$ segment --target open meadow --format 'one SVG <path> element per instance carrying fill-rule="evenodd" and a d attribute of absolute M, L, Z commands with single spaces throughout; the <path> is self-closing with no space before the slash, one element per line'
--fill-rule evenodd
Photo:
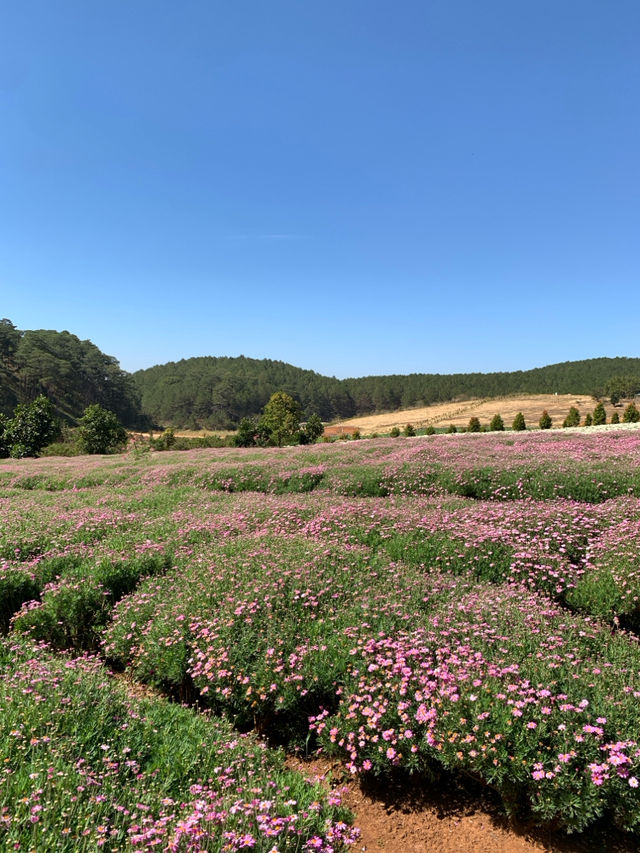
<path fill-rule="evenodd" d="M 547 431 L 389 438 L 269 449 L 205 449 L 160 453 L 134 449 L 120 456 L 25 459 L 0 461 L 0 708 L 0 849 L 28 851 L 336 851 L 364 849 L 338 786 L 304 777 L 304 756 L 340 763 L 347 777 L 422 791 L 447 789 L 455 779 L 490 793 L 502 813 L 520 826 L 539 826 L 560 846 L 567 833 L 612 841 L 600 849 L 637 849 L 640 835 L 640 429 L 587 432 Z"/>

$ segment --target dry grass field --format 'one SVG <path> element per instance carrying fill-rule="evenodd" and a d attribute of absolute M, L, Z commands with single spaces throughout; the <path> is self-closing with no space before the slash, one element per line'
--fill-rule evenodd
<path fill-rule="evenodd" d="M 560 428 L 571 406 L 575 406 L 579 410 L 582 420 L 587 413 L 592 412 L 596 404 L 593 398 L 587 395 L 556 394 L 538 394 L 496 398 L 462 400 L 393 412 L 356 417 L 329 426 L 324 430 L 327 436 L 346 434 L 359 430 L 363 435 L 388 432 L 394 427 L 404 428 L 409 422 L 416 430 L 431 425 L 437 428 L 445 428 L 451 424 L 459 428 L 467 425 L 472 416 L 478 417 L 482 424 L 488 424 L 495 414 L 501 415 L 508 429 L 516 414 L 522 411 L 527 426 L 537 427 L 542 412 L 546 409 L 553 420 L 553 428 Z M 607 420 L 608 422 L 615 408 L 606 401 Z M 624 409 L 617 407 L 620 415 Z"/>

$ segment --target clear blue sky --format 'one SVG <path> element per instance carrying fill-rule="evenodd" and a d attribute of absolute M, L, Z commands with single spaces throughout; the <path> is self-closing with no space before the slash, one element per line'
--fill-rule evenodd
<path fill-rule="evenodd" d="M 21 328 L 55 328 L 90 339 L 129 370 L 197 355 L 240 355 L 279 359 L 335 377 L 388 373 L 514 370 L 600 355 L 640 356 L 640 2 L 634 0 L 132 0 L 24 0 L 3 4 L 0 32 L 0 313 Z"/>

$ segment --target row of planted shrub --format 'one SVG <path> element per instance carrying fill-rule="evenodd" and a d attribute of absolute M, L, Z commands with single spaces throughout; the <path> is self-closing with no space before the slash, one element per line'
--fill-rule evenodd
<path fill-rule="evenodd" d="M 420 500 L 379 501 L 374 512 L 368 502 L 311 502 L 291 508 L 278 503 L 252 512 L 200 513 L 195 516 L 178 509 L 167 520 L 185 552 L 249 534 L 259 539 L 266 534 L 301 537 L 300 542 L 365 548 L 364 556 L 378 554 L 384 563 L 393 560 L 419 569 L 422 573 L 436 571 L 494 583 L 517 583 L 550 596 L 562 604 L 634 630 L 639 627 L 640 611 L 640 500 L 623 498 L 593 506 L 567 501 L 514 503 L 431 503 L 427 509 Z M 165 572 L 173 562 L 166 543 L 148 542 L 140 554 L 129 559 L 72 553 L 4 565 L 0 571 L 0 615 L 5 631 L 16 610 L 15 625 L 21 630 L 33 629 L 35 635 L 59 647 L 93 648 L 115 602 L 136 587 L 142 577 Z"/>
<path fill-rule="evenodd" d="M 140 482 L 150 485 L 191 486 L 213 491 L 234 492 L 249 491 L 276 494 L 297 494 L 321 489 L 344 495 L 377 497 L 392 494 L 452 494 L 479 499 L 504 500 L 564 498 L 596 503 L 621 495 L 640 495 L 640 430 L 583 435 L 550 434 L 520 435 L 456 435 L 427 437 L 399 445 L 391 439 L 379 439 L 346 446 L 340 444 L 263 450 L 219 449 L 138 457 L 132 454 L 99 462 L 89 458 L 66 460 L 41 459 L 25 469 L 24 462 L 3 464 L 0 474 L 0 489 L 9 494 L 15 491 L 98 489 L 105 486 L 125 488 Z"/>
<path fill-rule="evenodd" d="M 636 740 L 640 724 L 640 650 L 633 637 L 568 614 L 548 599 L 519 586 L 501 587 L 364 559 L 363 555 L 305 551 L 278 548 L 263 542 L 243 552 L 239 545 L 189 573 L 147 582 L 137 593 L 121 602 L 105 637 L 106 657 L 129 668 L 138 678 L 190 694 L 247 728 L 255 726 L 289 743 L 309 738 L 308 720 L 325 747 L 345 754 L 352 771 L 386 773 L 397 767 L 423 772 L 443 767 L 471 773 L 500 792 L 507 811 L 526 810 L 538 819 L 571 830 L 583 829 L 604 814 L 629 832 L 640 827 L 640 750 Z"/>
<path fill-rule="evenodd" d="M 109 675 L 97 658 L 58 656 L 24 641 L 0 639 L 0 744 L 3 760 L 0 776 L 0 847 L 5 850 L 108 851 L 222 851 L 341 851 L 358 836 L 347 823 L 348 813 L 340 806 L 340 792 L 330 793 L 285 769 L 282 755 L 248 735 L 239 735 L 225 722 L 158 699 L 135 699 Z"/>

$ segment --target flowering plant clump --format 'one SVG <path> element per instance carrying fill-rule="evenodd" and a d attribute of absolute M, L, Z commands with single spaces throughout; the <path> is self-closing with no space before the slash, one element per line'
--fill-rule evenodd
<path fill-rule="evenodd" d="M 339 851 L 356 840 L 357 832 L 347 823 L 348 814 L 340 805 L 339 792 L 331 794 L 284 769 L 281 756 L 249 736 L 235 734 L 230 726 L 161 700 L 132 700 L 121 686 L 115 685 L 96 658 L 53 658 L 43 647 L 2 643 L 3 674 L 0 690 L 4 710 L 0 732 L 5 759 L 0 778 L 3 805 L 0 817 L 0 843 L 4 849 L 144 851 L 157 848 L 174 851 L 236 850 L 285 851 L 312 849 Z"/>

